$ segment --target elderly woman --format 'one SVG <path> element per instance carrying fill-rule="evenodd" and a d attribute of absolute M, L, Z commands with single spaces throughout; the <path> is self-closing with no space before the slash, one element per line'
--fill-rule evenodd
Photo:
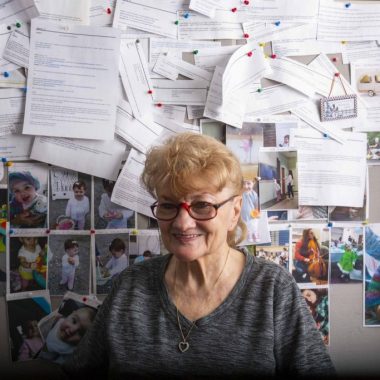
<path fill-rule="evenodd" d="M 205 377 L 210 378 L 268 376 L 291 374 L 300 375 L 332 375 L 334 368 L 310 313 L 296 284 L 289 273 L 280 266 L 252 256 L 236 247 L 244 237 L 240 215 L 242 201 L 243 179 L 239 161 L 223 144 L 210 137 L 190 133 L 178 134 L 162 145 L 153 147 L 148 154 L 142 179 L 147 189 L 158 200 L 151 206 L 153 215 L 157 218 L 163 242 L 169 253 L 130 267 L 120 275 L 98 313 L 93 326 L 83 339 L 74 357 L 63 367 L 70 377 L 91 374 L 121 378 L 192 378 Z"/>

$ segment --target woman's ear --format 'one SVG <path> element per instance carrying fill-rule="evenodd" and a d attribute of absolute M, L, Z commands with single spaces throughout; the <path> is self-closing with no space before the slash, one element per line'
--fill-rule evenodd
<path fill-rule="evenodd" d="M 233 208 L 232 211 L 232 215 L 229 226 L 228 231 L 233 231 L 236 226 L 239 220 L 241 210 L 242 206 L 242 196 L 238 196 L 234 198 Z"/>

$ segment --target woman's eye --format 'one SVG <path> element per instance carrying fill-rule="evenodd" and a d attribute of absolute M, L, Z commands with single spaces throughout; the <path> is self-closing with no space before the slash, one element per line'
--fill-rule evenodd
<path fill-rule="evenodd" d="M 195 210 L 199 210 L 206 209 L 213 206 L 212 205 L 212 204 L 208 202 L 198 202 L 191 204 L 191 207 Z"/>
<path fill-rule="evenodd" d="M 162 209 L 170 210 L 175 209 L 178 207 L 174 204 L 166 203 L 162 203 L 164 204 L 160 204 L 159 207 Z"/>

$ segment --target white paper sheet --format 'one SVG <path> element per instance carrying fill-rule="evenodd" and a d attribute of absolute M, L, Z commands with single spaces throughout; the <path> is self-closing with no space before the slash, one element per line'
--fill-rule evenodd
<path fill-rule="evenodd" d="M 178 26 L 178 38 L 182 40 L 187 39 L 193 40 L 218 39 L 242 39 L 244 34 L 241 22 L 238 17 L 237 13 L 240 12 L 233 13 L 230 11 L 225 11 L 217 10 L 214 19 L 211 19 L 206 16 L 190 11 L 186 11 L 178 12 L 180 22 Z M 189 15 L 188 19 L 183 17 L 185 13 Z"/>
<path fill-rule="evenodd" d="M 90 13 L 89 15 L 90 19 L 90 25 L 97 26 L 106 26 L 111 27 L 113 22 L 114 13 L 116 4 L 116 0 L 91 0 Z"/>
<path fill-rule="evenodd" d="M 24 117 L 25 101 L 25 95 L 24 91 L 17 89 L 0 89 L 0 135 L 6 135 L 13 132 L 21 133 L 22 126 Z"/>
<path fill-rule="evenodd" d="M 203 81 L 210 82 L 213 74 L 203 69 L 182 60 L 174 57 L 169 54 L 162 53 L 158 58 L 154 67 L 153 71 L 167 78 L 172 80 L 176 80 L 180 74 L 190 79 Z"/>
<path fill-rule="evenodd" d="M 9 161 L 22 161 L 29 160 L 33 142 L 34 138 L 33 136 L 29 136 L 17 134 L 8 134 L 10 135 L 0 136 L 0 157 L 5 157 Z"/>
<path fill-rule="evenodd" d="M 249 94 L 249 98 L 246 109 L 244 119 L 245 122 L 253 122 L 257 121 L 264 116 L 290 111 L 295 108 L 305 105 L 308 101 L 308 97 L 288 86 L 280 84 L 263 88 L 261 92 L 253 91 Z"/>
<path fill-rule="evenodd" d="M 117 29 L 86 26 L 72 25 L 69 29 L 36 19 L 32 21 L 31 34 L 31 40 L 30 65 L 28 77 L 28 87 L 24 127 L 23 133 L 39 135 L 76 138 L 103 139 L 113 139 L 115 125 L 117 93 L 120 33 Z"/>
<path fill-rule="evenodd" d="M 7 72 L 15 70 L 19 68 L 20 66 L 8 60 L 3 57 L 6 46 L 10 36 L 11 36 L 12 32 L 12 30 L 8 30 L 6 24 L 2 24 L 4 25 L 0 25 L 0 67 L 1 77 L 4 72 Z"/>
<path fill-rule="evenodd" d="M 210 0 L 206 1 L 202 0 L 191 0 L 189 5 L 189 9 L 190 9 L 201 14 L 206 16 L 210 18 L 214 18 L 216 9 L 220 6 L 221 0 Z"/>
<path fill-rule="evenodd" d="M 194 56 L 194 60 L 196 65 L 204 69 L 213 73 L 216 66 L 225 67 L 228 61 L 232 55 L 237 49 L 241 47 L 240 45 L 233 45 L 231 46 L 223 46 L 215 48 L 203 48 L 198 51 Z"/>
<path fill-rule="evenodd" d="M 125 157 L 125 144 L 117 140 L 107 140 L 101 141 L 47 137 L 36 137 L 34 141 L 30 158 L 33 159 L 91 175 L 112 180 L 116 180 L 122 162 Z"/>
<path fill-rule="evenodd" d="M 380 4 L 372 2 L 368 4 L 352 3 L 350 7 L 346 7 L 344 2 L 329 0 L 320 0 L 318 28 L 317 38 L 321 40 L 336 41 L 357 41 L 376 40 L 380 39 Z"/>
<path fill-rule="evenodd" d="M 342 58 L 343 64 L 348 64 L 353 63 L 359 61 L 376 60 L 380 61 L 380 47 L 376 41 L 361 41 L 357 42 L 350 42 L 342 45 Z"/>
<path fill-rule="evenodd" d="M 192 80 L 180 80 L 174 81 L 163 79 L 152 79 L 153 87 L 153 98 L 156 105 L 161 104 L 186 105 L 204 105 L 206 101 L 208 86 L 208 82 Z"/>
<path fill-rule="evenodd" d="M 340 132 L 344 135 L 345 143 L 341 144 L 331 139 L 326 139 L 319 133 L 315 131 L 299 130 L 299 129 L 294 132 L 295 145 L 298 150 L 298 177 L 299 205 L 314 206 L 320 205 L 333 206 L 362 207 L 364 196 L 366 177 L 366 148 L 367 140 L 365 134 L 348 132 Z"/>
<path fill-rule="evenodd" d="M 37 6 L 40 14 L 40 18 L 54 22 L 61 22 L 67 24 L 78 24 L 89 25 L 90 0 L 68 0 L 62 1 L 40 0 L 35 0 Z"/>
<path fill-rule="evenodd" d="M 145 160 L 145 155 L 133 149 L 132 148 L 117 180 L 112 193 L 111 201 L 122 206 L 153 218 L 153 216 L 149 206 L 155 202 L 155 199 L 140 185 L 140 177 L 144 168 Z"/>
<path fill-rule="evenodd" d="M 15 23 L 21 21 L 25 22 L 29 22 L 32 18 L 37 17 L 39 13 L 34 0 L 0 0 L 0 24 L 7 24 L 13 27 Z"/>
<path fill-rule="evenodd" d="M 177 38 L 177 32 L 178 26 L 174 23 L 177 19 L 177 15 L 175 11 L 162 9 L 155 3 L 149 5 L 143 2 L 124 0 L 118 0 L 116 6 L 113 23 L 113 27 L 124 30 L 129 27 L 172 38 Z"/>
<path fill-rule="evenodd" d="M 0 75 L 0 88 L 18 88 L 25 89 L 26 87 L 26 78 L 24 74 L 22 69 L 17 69 L 19 70 L 15 70 L 8 73 L 10 75 L 7 77 L 3 76 L 5 75 Z"/>
<path fill-rule="evenodd" d="M 153 91 L 153 85 L 150 78 L 147 61 L 142 47 L 140 43 L 121 41 L 121 56 L 119 68 L 122 81 L 125 90 L 134 115 L 137 117 L 147 117 L 152 119 L 153 111 L 153 94 L 149 92 Z"/>
<path fill-rule="evenodd" d="M 30 39 L 29 26 L 23 25 L 21 27 L 14 30 L 9 37 L 3 53 L 3 58 L 4 58 L 20 67 L 29 68 Z"/>

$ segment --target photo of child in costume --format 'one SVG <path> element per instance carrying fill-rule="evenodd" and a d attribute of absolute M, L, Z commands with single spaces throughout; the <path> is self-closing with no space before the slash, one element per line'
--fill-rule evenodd
<path fill-rule="evenodd" d="M 42 228 L 46 227 L 47 206 L 47 197 L 42 193 L 47 190 L 41 188 L 40 180 L 29 171 L 11 171 L 8 176 L 9 188 L 9 211 L 11 228 Z"/>

